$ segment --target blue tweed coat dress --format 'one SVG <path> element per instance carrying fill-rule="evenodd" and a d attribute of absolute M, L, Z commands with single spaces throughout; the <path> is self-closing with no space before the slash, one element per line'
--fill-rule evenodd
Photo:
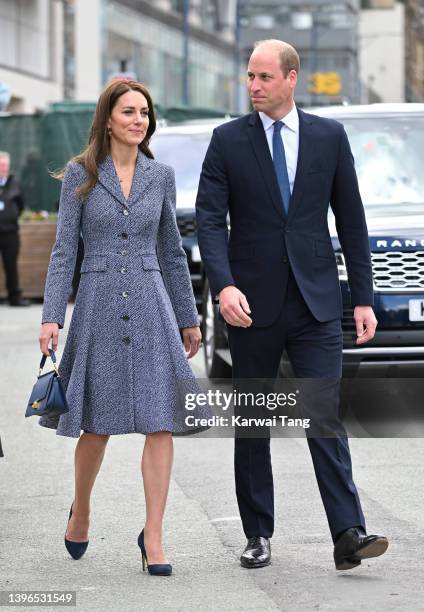
<path fill-rule="evenodd" d="M 69 413 L 54 418 L 40 416 L 39 425 L 56 429 L 56 434 L 78 438 L 82 430 L 103 434 L 144 433 L 166 431 L 183 434 L 196 431 L 185 423 L 186 416 L 209 417 L 208 407 L 189 412 L 184 408 L 184 393 L 200 391 L 185 354 L 179 329 L 198 325 L 198 317 L 187 264 L 175 218 L 175 178 L 171 168 L 149 158 L 139 151 L 131 191 L 127 201 L 124 196 L 110 155 L 98 167 L 98 182 L 83 202 L 74 192 L 84 181 L 87 173 L 79 163 L 70 162 L 66 168 L 61 194 L 56 241 L 51 254 L 45 289 L 42 322 L 56 322 L 63 327 L 75 263 L 80 229 L 84 239 L 84 258 L 81 269 L 81 279 L 67 338 L 59 368 L 70 408 Z"/>

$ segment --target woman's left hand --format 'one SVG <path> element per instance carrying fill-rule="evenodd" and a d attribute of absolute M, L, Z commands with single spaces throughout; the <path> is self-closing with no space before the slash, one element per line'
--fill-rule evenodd
<path fill-rule="evenodd" d="M 182 334 L 184 346 L 187 354 L 187 359 L 191 358 L 198 352 L 202 338 L 200 329 L 197 325 L 196 327 L 182 328 Z"/>

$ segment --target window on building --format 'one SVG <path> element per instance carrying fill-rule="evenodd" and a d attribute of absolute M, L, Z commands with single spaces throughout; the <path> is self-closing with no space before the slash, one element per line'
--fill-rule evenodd
<path fill-rule="evenodd" d="M 138 67 L 135 60 L 136 52 L 136 44 L 129 40 L 111 32 L 108 39 L 107 77 L 108 80 L 113 74 L 124 72 L 134 72 L 138 79 Z"/>
<path fill-rule="evenodd" d="M 341 54 L 333 56 L 334 67 L 337 69 L 344 69 L 348 68 L 349 64 L 349 56 Z"/>
<path fill-rule="evenodd" d="M 179 105 L 183 103 L 183 37 L 180 29 L 170 27 L 159 20 L 142 15 L 135 11 L 123 7 L 118 2 L 109 4 L 108 21 L 108 41 L 106 63 L 106 70 L 108 74 L 119 71 L 123 60 L 128 71 L 134 71 L 138 79 L 147 85 L 156 103 L 165 106 Z M 231 109 L 233 97 L 233 53 L 223 50 L 192 35 L 189 42 L 189 104 L 193 106 L 202 106 L 210 108 Z M 212 3 L 204 1 L 204 7 Z M 173 7 L 178 7 L 174 2 Z"/>
<path fill-rule="evenodd" d="M 163 90 L 164 94 L 161 103 L 167 107 L 181 104 L 182 96 L 182 64 L 180 59 L 168 54 L 164 54 L 163 59 L 164 66 L 163 79 Z"/>
<path fill-rule="evenodd" d="M 30 73 L 43 78 L 50 78 L 52 69 L 50 53 L 52 34 L 51 30 L 52 26 L 50 7 L 50 1 L 41 2 L 34 0 L 17 0 L 13 2 L 6 0 L 0 0 L 0 64 L 12 68 Z"/>
<path fill-rule="evenodd" d="M 183 12 L 183 6 L 184 0 L 171 0 L 170 5 L 171 3 L 171 9 L 176 12 Z"/>

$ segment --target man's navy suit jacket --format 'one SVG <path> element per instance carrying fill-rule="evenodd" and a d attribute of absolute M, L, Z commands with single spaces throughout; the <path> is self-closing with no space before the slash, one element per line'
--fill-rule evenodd
<path fill-rule="evenodd" d="M 366 223 L 350 146 L 343 126 L 336 121 L 309 114 L 299 109 L 299 149 L 296 176 L 288 213 L 285 214 L 272 158 L 259 114 L 255 112 L 217 127 L 214 131 L 202 168 L 196 204 L 199 246 L 213 297 L 228 285 L 234 285 L 245 294 L 251 309 L 252 324 L 257 327 L 272 325 L 282 308 L 290 266 L 305 301 L 315 318 L 322 322 L 342 317 L 342 301 L 336 261 L 329 233 L 327 218 L 329 202 L 335 215 L 337 231 L 347 266 L 352 305 L 373 305 L 372 271 Z M 230 218 L 230 232 L 228 237 L 227 214 Z"/>

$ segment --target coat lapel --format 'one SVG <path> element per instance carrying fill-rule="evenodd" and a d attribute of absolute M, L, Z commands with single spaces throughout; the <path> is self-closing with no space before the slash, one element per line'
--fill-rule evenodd
<path fill-rule="evenodd" d="M 110 153 L 98 166 L 98 181 L 122 204 L 126 207 L 126 201 L 123 194 L 115 168 Z"/>
<path fill-rule="evenodd" d="M 131 190 L 128 199 L 127 204 L 135 203 L 140 200 L 148 186 L 152 181 L 155 174 L 153 161 L 140 151 L 139 150 Z"/>
<path fill-rule="evenodd" d="M 283 219 L 286 219 L 279 187 L 272 159 L 262 122 L 258 113 L 254 112 L 250 115 L 247 133 L 253 148 L 274 206 Z"/>
<path fill-rule="evenodd" d="M 313 121 L 312 117 L 298 108 L 299 122 L 299 145 L 297 165 L 294 185 L 288 212 L 288 220 L 291 220 L 295 214 L 302 197 L 311 160 L 314 150 L 314 141 L 312 125 Z"/>
<path fill-rule="evenodd" d="M 152 161 L 143 153 L 140 150 L 138 153 L 134 175 L 130 193 L 127 201 L 122 191 L 113 161 L 110 154 L 106 156 L 105 160 L 98 165 L 98 180 L 122 205 L 127 206 L 138 201 L 153 178 L 152 165 Z"/>

